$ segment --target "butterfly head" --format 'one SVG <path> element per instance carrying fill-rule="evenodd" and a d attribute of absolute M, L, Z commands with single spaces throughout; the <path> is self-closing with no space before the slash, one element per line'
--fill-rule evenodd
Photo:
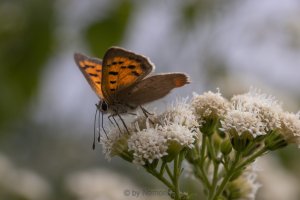
<path fill-rule="evenodd" d="M 100 100 L 98 104 L 96 105 L 98 110 L 102 112 L 103 113 L 107 113 L 109 108 L 108 104 L 103 100 Z"/>

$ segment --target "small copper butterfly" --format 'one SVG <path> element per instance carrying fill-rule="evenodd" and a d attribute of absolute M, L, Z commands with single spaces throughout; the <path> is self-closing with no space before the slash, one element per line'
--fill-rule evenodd
<path fill-rule="evenodd" d="M 168 94 L 172 89 L 183 86 L 189 83 L 189 79 L 187 75 L 183 73 L 167 73 L 148 76 L 155 68 L 149 59 L 143 56 L 119 47 L 111 47 L 106 52 L 102 60 L 95 58 L 91 58 L 80 53 L 75 53 L 74 58 L 76 63 L 90 85 L 100 99 L 98 106 L 99 110 L 103 113 L 109 113 L 113 116 L 118 115 L 121 119 L 120 114 L 124 114 L 131 110 L 133 110 L 142 105 L 156 100 L 161 98 Z M 144 113 L 146 111 L 141 107 Z"/>

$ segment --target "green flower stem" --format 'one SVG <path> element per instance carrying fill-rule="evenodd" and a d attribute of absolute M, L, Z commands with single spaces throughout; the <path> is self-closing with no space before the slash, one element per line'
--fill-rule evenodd
<path fill-rule="evenodd" d="M 228 171 L 228 162 L 229 164 L 228 158 L 229 160 L 228 156 L 226 156 L 222 155 L 221 161 L 224 167 L 225 171 Z"/>
<path fill-rule="evenodd" d="M 175 191 L 175 189 L 172 183 L 169 182 L 165 177 L 155 170 L 147 168 L 148 167 L 144 167 L 146 170 L 148 172 L 158 179 L 163 183 L 170 189 L 173 191 Z"/>
<path fill-rule="evenodd" d="M 210 154 L 211 157 L 214 162 L 218 159 L 216 157 L 215 148 L 213 147 L 213 143 L 211 135 L 210 137 L 208 137 L 207 149 Z"/>
<path fill-rule="evenodd" d="M 268 152 L 268 149 L 265 147 L 261 149 L 255 153 L 250 157 L 240 164 L 236 169 L 237 171 L 242 169 L 243 168 L 247 165 L 251 163 L 257 158 L 267 152 Z"/>
<path fill-rule="evenodd" d="M 200 166 L 203 166 L 204 160 L 205 162 L 205 157 L 206 143 L 206 135 L 204 134 L 202 134 L 202 142 L 200 156 L 200 164 L 199 162 Z"/>
<path fill-rule="evenodd" d="M 163 162 L 161 166 L 160 172 L 160 176 L 161 174 L 162 176 L 165 171 L 167 164 L 167 162 Z"/>
<path fill-rule="evenodd" d="M 207 189 L 209 190 L 211 186 L 211 185 L 208 179 L 207 174 L 204 169 L 204 164 L 206 157 L 205 153 L 206 151 L 206 140 L 207 136 L 204 134 L 202 134 L 202 139 L 201 150 L 199 147 L 199 155 L 200 153 L 199 159 L 196 165 L 194 165 L 196 172 L 197 172 L 196 175 L 204 184 Z"/>
<path fill-rule="evenodd" d="M 175 189 L 175 200 L 180 200 L 180 196 L 179 181 L 180 170 L 179 167 L 180 169 L 179 162 L 179 158 L 177 155 L 174 160 L 174 167 L 173 171 L 174 169 L 173 178 L 173 182 Z"/>
<path fill-rule="evenodd" d="M 120 157 L 127 161 L 131 163 L 133 159 L 131 155 L 126 151 L 120 151 L 119 154 Z"/>
<path fill-rule="evenodd" d="M 214 168 L 213 175 L 213 179 L 211 185 L 211 187 L 209 189 L 209 197 L 210 199 L 213 195 L 216 189 L 218 179 L 218 173 L 219 163 L 216 156 L 215 148 L 213 147 L 213 143 L 212 138 L 210 135 L 208 138 L 207 149 L 208 153 L 209 152 L 212 159 L 211 159 L 213 163 Z"/>
<path fill-rule="evenodd" d="M 165 166 L 168 176 L 169 176 L 172 181 L 173 177 L 173 176 L 171 171 L 168 165 Z"/>
<path fill-rule="evenodd" d="M 219 164 L 218 162 L 214 162 L 214 169 L 213 178 L 212 185 L 209 191 L 209 197 L 213 197 L 214 192 L 215 192 L 218 180 L 218 174 Z"/>
<path fill-rule="evenodd" d="M 231 166 L 230 167 L 229 171 L 227 173 L 222 181 L 220 186 L 218 188 L 214 196 L 211 198 L 209 199 L 216 200 L 217 200 L 219 196 L 223 191 L 224 190 L 226 185 L 230 179 L 232 175 L 233 175 L 235 171 L 236 173 L 236 165 L 239 163 L 241 155 L 240 152 L 237 152 L 235 158 L 235 159 Z"/>
<path fill-rule="evenodd" d="M 211 185 L 206 175 L 207 173 L 204 171 L 203 166 L 199 165 L 198 165 L 196 166 L 195 167 L 195 168 L 197 172 L 198 175 L 199 173 L 199 177 L 197 174 L 197 178 L 198 176 L 200 180 L 201 179 L 204 184 L 208 190 L 209 189 L 211 188 Z"/>

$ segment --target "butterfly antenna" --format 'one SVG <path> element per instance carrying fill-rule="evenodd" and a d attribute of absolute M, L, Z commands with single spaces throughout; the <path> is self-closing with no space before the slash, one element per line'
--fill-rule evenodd
<path fill-rule="evenodd" d="M 128 134 L 129 134 L 128 128 L 127 127 L 124 121 L 120 115 L 121 114 L 117 113 L 118 116 L 123 124 L 123 125 L 125 128 Z"/>
<path fill-rule="evenodd" d="M 96 127 L 96 121 L 98 109 L 96 109 L 94 120 L 94 130 L 93 141 L 92 148 L 94 151 L 95 147 L 95 141 Z"/>
<path fill-rule="evenodd" d="M 108 137 L 105 129 L 104 128 L 104 116 L 103 118 L 104 115 L 102 111 L 101 113 L 102 115 L 101 116 L 102 120 L 101 121 L 101 126 L 108 140 Z M 100 141 L 100 134 L 98 140 Z"/>
<path fill-rule="evenodd" d="M 100 142 L 100 134 L 101 136 L 100 129 L 101 131 L 100 127 L 101 129 L 100 125 L 103 121 L 103 117 L 102 116 L 102 120 L 101 122 L 100 114 L 100 110 L 98 110 L 98 136 L 97 141 Z"/>

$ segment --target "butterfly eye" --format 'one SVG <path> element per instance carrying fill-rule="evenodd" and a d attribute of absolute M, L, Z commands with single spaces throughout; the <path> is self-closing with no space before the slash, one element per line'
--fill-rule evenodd
<path fill-rule="evenodd" d="M 104 101 L 102 101 L 101 104 L 101 111 L 106 112 L 108 109 L 108 104 Z"/>

